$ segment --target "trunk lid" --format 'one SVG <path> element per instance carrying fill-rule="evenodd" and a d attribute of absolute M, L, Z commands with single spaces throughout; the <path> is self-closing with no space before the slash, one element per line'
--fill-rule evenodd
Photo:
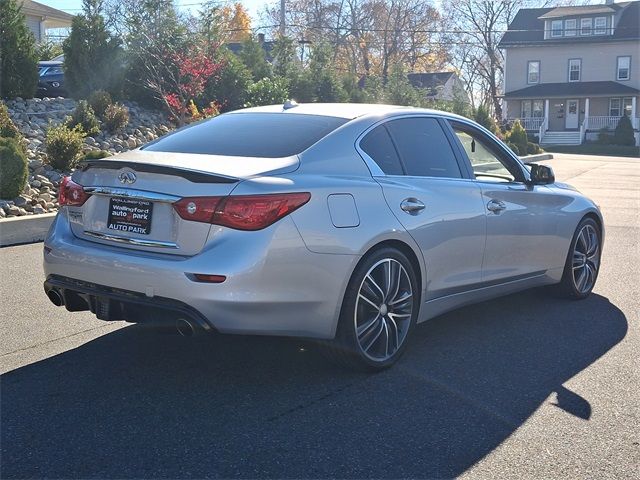
<path fill-rule="evenodd" d="M 182 197 L 212 196 L 228 196 L 243 179 L 267 173 L 282 173 L 295 170 L 298 165 L 298 157 L 276 158 L 261 158 L 233 157 L 159 152 L 131 151 L 117 156 L 98 160 L 90 160 L 80 165 L 71 178 L 91 195 L 81 207 L 67 207 L 69 219 L 73 233 L 79 238 L 104 244 L 149 252 L 188 256 L 194 255 L 201 251 L 206 243 L 212 225 L 182 219 L 171 205 Z"/>

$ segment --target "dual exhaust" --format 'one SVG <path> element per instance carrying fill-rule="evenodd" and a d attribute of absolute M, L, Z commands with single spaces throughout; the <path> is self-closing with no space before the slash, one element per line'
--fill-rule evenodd
<path fill-rule="evenodd" d="M 182 317 L 177 317 L 174 322 L 177 333 L 181 336 L 186 337 L 190 337 L 196 334 L 199 330 L 192 320 Z M 66 306 L 69 311 L 78 311 L 79 309 L 74 306 L 69 305 L 65 305 L 65 299 L 63 295 L 60 291 L 54 288 L 52 288 L 45 293 L 52 303 L 52 304 L 58 307 L 62 306 Z"/>

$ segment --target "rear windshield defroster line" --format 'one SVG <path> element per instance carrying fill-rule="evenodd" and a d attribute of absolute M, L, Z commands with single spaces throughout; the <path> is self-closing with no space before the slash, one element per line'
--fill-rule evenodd
<path fill-rule="evenodd" d="M 328 134 L 348 121 L 348 119 L 326 116 L 286 113 L 231 113 L 202 121 L 180 129 L 145 146 L 141 149 L 150 151 L 180 153 L 251 157 L 278 158 L 299 154 Z"/>

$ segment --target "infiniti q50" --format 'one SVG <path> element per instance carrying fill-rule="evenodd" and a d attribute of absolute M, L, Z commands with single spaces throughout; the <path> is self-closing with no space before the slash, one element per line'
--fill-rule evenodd
<path fill-rule="evenodd" d="M 555 182 L 551 167 L 525 164 L 491 133 L 470 120 L 443 112 L 396 106 L 349 104 L 289 104 L 233 111 L 180 129 L 140 148 L 106 159 L 85 161 L 59 188 L 60 210 L 44 243 L 45 291 L 53 303 L 73 311 L 91 310 L 99 319 L 138 322 L 171 322 L 183 335 L 198 331 L 294 336 L 318 339 L 331 356 L 351 366 L 372 370 L 388 367 L 401 356 L 415 325 L 459 306 L 546 284 L 560 294 L 578 300 L 589 295 L 597 279 L 603 242 L 603 222 L 598 206 L 568 185 Z"/>

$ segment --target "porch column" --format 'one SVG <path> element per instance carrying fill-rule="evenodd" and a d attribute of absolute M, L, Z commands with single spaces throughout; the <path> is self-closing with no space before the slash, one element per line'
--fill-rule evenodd
<path fill-rule="evenodd" d="M 585 129 L 586 131 L 589 127 L 589 98 L 587 97 L 585 101 L 585 117 L 584 121 Z"/>
<path fill-rule="evenodd" d="M 548 130 L 549 122 L 549 99 L 545 99 L 545 106 L 544 110 L 545 120 L 545 127 L 546 125 L 545 132 L 547 128 Z"/>
<path fill-rule="evenodd" d="M 632 125 L 636 130 L 638 127 L 638 120 L 636 116 L 637 112 L 636 108 L 636 101 L 637 97 L 633 95 L 632 100 L 632 109 L 631 113 Z"/>

